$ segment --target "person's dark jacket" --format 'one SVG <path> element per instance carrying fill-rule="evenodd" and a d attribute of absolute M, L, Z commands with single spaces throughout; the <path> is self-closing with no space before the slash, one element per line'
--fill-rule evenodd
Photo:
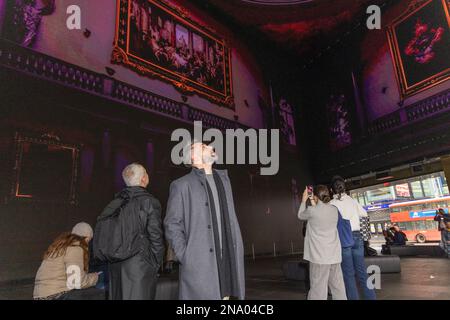
<path fill-rule="evenodd" d="M 434 218 L 435 219 L 433 220 L 438 222 L 438 231 L 441 231 L 445 229 L 445 223 L 450 222 L 450 215 L 448 214 L 443 214 L 437 213 Z"/>
<path fill-rule="evenodd" d="M 394 234 L 393 245 L 405 245 L 407 240 L 408 240 L 406 234 L 401 231 L 395 231 Z"/>
<path fill-rule="evenodd" d="M 142 187 L 127 187 L 116 195 L 116 199 L 126 198 L 130 199 L 121 214 L 130 215 L 137 215 L 141 224 L 140 229 L 144 231 L 141 236 L 140 251 L 136 256 L 121 262 L 110 264 L 110 299 L 129 299 L 136 300 L 153 299 L 155 294 L 157 272 L 162 263 L 165 249 L 162 227 L 161 208 L 160 202 Z M 109 208 L 113 211 L 118 209 L 110 205 Z M 117 201 L 117 205 L 121 206 L 121 201 Z"/>

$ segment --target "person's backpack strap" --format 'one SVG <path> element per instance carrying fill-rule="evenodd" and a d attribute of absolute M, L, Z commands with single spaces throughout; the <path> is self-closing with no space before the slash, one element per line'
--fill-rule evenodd
<path fill-rule="evenodd" d="M 97 221 L 105 220 L 106 219 L 117 214 L 127 205 L 130 200 L 129 198 L 117 197 L 111 201 L 99 216 L 98 215 Z"/>

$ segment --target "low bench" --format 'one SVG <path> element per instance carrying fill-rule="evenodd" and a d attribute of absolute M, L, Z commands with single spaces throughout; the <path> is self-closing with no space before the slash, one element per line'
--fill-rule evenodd
<path fill-rule="evenodd" d="M 365 257 L 365 261 L 366 267 L 367 268 L 372 265 L 377 265 L 380 269 L 381 274 L 390 273 L 400 273 L 401 271 L 400 257 L 397 255 L 379 255 L 377 256 L 371 256 Z"/>
<path fill-rule="evenodd" d="M 390 252 L 392 255 L 405 256 L 429 256 L 440 257 L 444 255 L 444 251 L 439 246 L 423 245 L 403 245 L 401 246 L 390 246 Z"/>
<path fill-rule="evenodd" d="M 373 256 L 365 257 L 366 268 L 371 265 L 376 265 L 379 267 L 382 274 L 387 273 L 397 273 L 401 272 L 401 267 L 400 260 L 399 256 L 395 255 L 381 255 L 377 256 Z M 309 265 L 308 261 L 304 260 L 292 260 L 284 263 L 283 266 L 283 273 L 286 279 L 291 280 L 304 281 L 308 281 L 309 277 Z"/>

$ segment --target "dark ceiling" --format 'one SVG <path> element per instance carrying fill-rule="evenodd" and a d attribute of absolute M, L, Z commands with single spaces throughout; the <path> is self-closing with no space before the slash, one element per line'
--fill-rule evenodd
<path fill-rule="evenodd" d="M 210 0 L 201 1 L 205 7 L 215 9 L 216 13 L 225 16 L 244 29 L 250 29 L 263 37 L 287 50 L 293 51 L 301 55 L 313 55 L 323 47 L 327 47 L 329 42 L 335 39 L 353 28 L 365 18 L 368 5 L 376 4 L 381 5 L 388 0 Z"/>
<path fill-rule="evenodd" d="M 281 1 L 283 0 L 225 0 L 209 0 L 210 3 L 219 8 L 225 13 L 235 18 L 235 20 L 244 25 L 262 26 L 268 24 L 282 24 L 316 20 L 323 18 L 329 18 L 340 14 L 347 11 L 353 11 L 362 7 L 363 5 L 374 1 L 364 0 L 311 0 L 307 1 L 289 0 Z M 265 4 L 270 2 L 271 5 Z"/>

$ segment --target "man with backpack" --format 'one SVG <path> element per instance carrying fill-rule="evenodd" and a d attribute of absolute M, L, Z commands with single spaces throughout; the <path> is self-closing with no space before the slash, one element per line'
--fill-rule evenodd
<path fill-rule="evenodd" d="M 157 277 L 158 270 L 162 262 L 164 251 L 164 245 L 161 215 L 161 206 L 158 200 L 145 190 L 149 182 L 148 174 L 143 166 L 133 162 L 123 170 L 122 176 L 127 187 L 117 194 L 113 201 L 109 203 L 97 220 L 97 224 L 95 229 L 93 246 L 95 258 L 108 263 L 110 272 L 109 287 L 109 300 L 150 300 L 155 298 Z"/>

